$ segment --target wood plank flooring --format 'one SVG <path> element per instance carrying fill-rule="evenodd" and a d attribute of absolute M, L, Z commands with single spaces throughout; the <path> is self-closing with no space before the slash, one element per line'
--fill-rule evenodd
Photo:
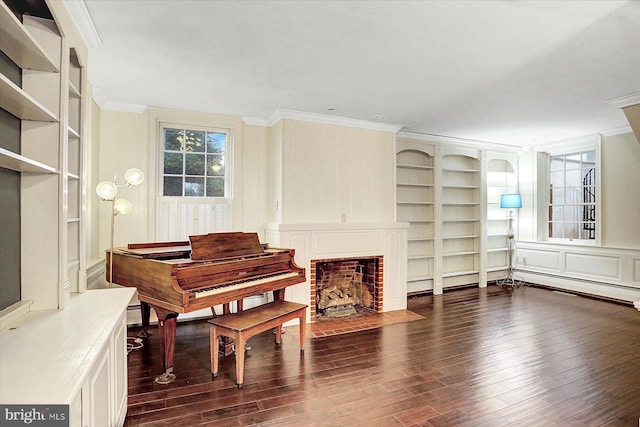
<path fill-rule="evenodd" d="M 272 331 L 252 337 L 246 359 L 244 388 L 235 388 L 234 357 L 221 358 L 219 377 L 210 376 L 208 326 L 203 320 L 178 325 L 175 362 L 176 381 L 168 385 L 154 385 L 153 378 L 162 371 L 156 330 L 145 347 L 129 354 L 129 404 L 125 426 L 236 426 L 254 424 L 266 426 L 545 426 L 639 426 L 640 413 L 640 313 L 631 306 L 557 293 L 544 289 L 526 287 L 510 291 L 494 285 L 484 289 L 473 288 L 408 299 L 408 308 L 425 319 L 341 335 L 308 339 L 304 356 L 299 355 L 296 328 L 288 328 L 281 347 L 275 347 Z M 130 329 L 129 336 L 135 336 L 139 329 Z"/>

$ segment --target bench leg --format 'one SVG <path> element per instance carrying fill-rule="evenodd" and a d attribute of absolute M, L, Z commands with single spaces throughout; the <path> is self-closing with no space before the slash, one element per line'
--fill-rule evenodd
<path fill-rule="evenodd" d="M 216 326 L 210 326 L 210 342 L 211 364 L 211 371 L 214 377 L 216 377 L 218 373 L 219 359 L 219 337 Z"/>
<path fill-rule="evenodd" d="M 300 354 L 304 354 L 305 337 L 306 329 L 306 310 L 303 310 L 300 317 L 299 318 L 299 326 L 300 348 Z"/>
<path fill-rule="evenodd" d="M 238 333 L 235 337 L 236 347 L 236 376 L 238 389 L 242 387 L 243 381 L 244 364 L 245 352 L 244 350 L 246 342 L 245 338 L 242 333 Z"/>
<path fill-rule="evenodd" d="M 282 324 L 276 326 L 276 333 L 275 342 L 278 346 L 279 345 L 282 343 Z"/>

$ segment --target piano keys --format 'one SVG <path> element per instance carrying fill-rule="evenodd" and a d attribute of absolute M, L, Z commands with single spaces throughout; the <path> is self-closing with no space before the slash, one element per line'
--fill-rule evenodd
<path fill-rule="evenodd" d="M 285 288 L 305 281 L 305 270 L 295 263 L 293 249 L 271 248 L 261 244 L 256 233 L 233 232 L 229 233 L 214 233 L 189 237 L 189 241 L 130 244 L 125 248 L 116 248 L 113 252 L 113 282 L 125 286 L 136 287 L 141 305 L 143 329 L 144 334 L 149 326 L 150 307 L 157 313 L 164 373 L 155 379 L 156 383 L 167 384 L 175 379 L 173 361 L 175 343 L 176 321 L 179 314 L 210 307 L 215 317 L 214 306 L 222 304 L 226 315 L 230 302 L 237 301 L 238 309 L 242 310 L 242 300 L 247 297 L 272 292 L 275 299 L 284 300 Z M 112 256 L 108 250 L 106 260 L 108 274 Z"/>

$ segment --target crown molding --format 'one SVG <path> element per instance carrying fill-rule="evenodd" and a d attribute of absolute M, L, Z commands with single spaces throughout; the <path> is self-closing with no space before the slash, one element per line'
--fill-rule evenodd
<path fill-rule="evenodd" d="M 536 151 L 541 151 L 546 152 L 552 155 L 575 151 L 581 151 L 595 149 L 601 141 L 602 133 L 595 133 L 576 137 L 541 143 L 533 144 L 531 148 Z"/>
<path fill-rule="evenodd" d="M 624 126 L 623 126 L 615 128 L 604 130 L 600 132 L 600 134 L 607 137 L 619 135 L 629 133 L 633 133 L 633 129 L 628 125 Z"/>
<path fill-rule="evenodd" d="M 246 124 L 252 125 L 269 127 L 283 119 L 287 119 L 334 125 L 356 128 L 397 133 L 403 126 L 386 123 L 368 121 L 314 113 L 303 112 L 291 110 L 277 109 L 268 119 L 249 117 L 241 117 Z"/>
<path fill-rule="evenodd" d="M 93 88 L 92 94 L 92 98 L 101 110 L 118 111 L 122 112 L 137 113 L 141 113 L 145 111 L 148 107 L 148 105 L 142 104 L 127 103 L 121 102 L 116 102 L 108 101 L 100 88 Z"/>
<path fill-rule="evenodd" d="M 397 136 L 400 137 L 409 138 L 431 143 L 442 145 L 455 145 L 468 148 L 470 146 L 482 149 L 491 149 L 512 152 L 519 152 L 523 151 L 523 147 L 516 145 L 499 143 L 461 138 L 430 134 L 407 131 L 400 131 Z"/>
<path fill-rule="evenodd" d="M 74 22 L 82 36 L 86 44 L 91 48 L 102 47 L 102 41 L 84 0 L 64 0 L 65 5 Z"/>
<path fill-rule="evenodd" d="M 624 96 L 608 100 L 607 102 L 612 105 L 619 108 L 623 108 L 634 105 L 640 104 L 640 91 L 635 93 L 629 94 Z"/>

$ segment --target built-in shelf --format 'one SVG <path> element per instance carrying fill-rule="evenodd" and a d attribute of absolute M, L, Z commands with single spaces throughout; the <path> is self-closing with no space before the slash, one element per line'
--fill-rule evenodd
<path fill-rule="evenodd" d="M 444 235 L 443 240 L 447 240 L 466 239 L 471 239 L 481 237 L 478 235 L 458 235 L 456 236 L 445 236 Z"/>
<path fill-rule="evenodd" d="M 499 248 L 487 249 L 488 254 L 489 253 L 498 252 L 506 252 L 508 249 L 505 247 L 501 247 Z"/>
<path fill-rule="evenodd" d="M 71 82 L 69 82 L 69 93 L 70 97 L 75 98 L 81 98 L 81 94 L 77 87 Z"/>
<path fill-rule="evenodd" d="M 49 122 L 57 122 L 58 120 L 55 114 L 51 112 L 30 95 L 15 84 L 4 75 L 0 73 L 0 107 L 22 120 L 27 120 Z"/>
<path fill-rule="evenodd" d="M 442 189 L 479 189 L 480 187 L 476 185 L 443 185 Z"/>
<path fill-rule="evenodd" d="M 421 165 L 403 164 L 396 164 L 397 168 L 406 169 L 432 170 L 434 168 L 433 166 L 425 165 Z"/>
<path fill-rule="evenodd" d="M 463 271 L 460 271 L 445 273 L 442 276 L 446 278 L 455 277 L 461 276 L 474 275 L 479 273 L 479 270 L 467 270 Z"/>
<path fill-rule="evenodd" d="M 427 291 L 433 288 L 434 253 L 433 236 L 435 224 L 434 217 L 434 173 L 433 156 L 426 152 L 412 148 L 399 151 L 396 157 L 396 169 L 397 175 L 396 182 L 397 196 L 396 211 L 398 220 L 409 222 L 408 238 L 407 277 L 407 289 L 409 293 L 417 293 Z"/>
<path fill-rule="evenodd" d="M 445 172 L 464 173 L 478 173 L 479 171 L 478 169 L 452 168 L 443 168 L 442 171 Z"/>
<path fill-rule="evenodd" d="M 79 139 L 80 137 L 79 132 L 72 128 L 73 127 L 68 127 L 68 135 L 70 139 Z"/>
<path fill-rule="evenodd" d="M 443 288 L 475 283 L 479 280 L 477 274 L 480 268 L 481 230 L 480 187 L 480 164 L 479 159 L 454 151 L 443 155 L 442 160 L 443 181 L 442 190 L 442 228 L 442 258 L 441 274 Z M 475 277 L 463 277 L 473 275 Z"/>
<path fill-rule="evenodd" d="M 429 259 L 435 258 L 431 255 L 412 255 L 407 257 L 410 260 Z"/>
<path fill-rule="evenodd" d="M 447 257 L 460 256 L 475 255 L 479 253 L 476 251 L 459 251 L 457 252 L 453 252 L 443 253 L 442 257 Z"/>
<path fill-rule="evenodd" d="M 433 184 L 421 183 L 397 183 L 397 186 L 412 187 L 434 187 L 434 185 Z"/>
<path fill-rule="evenodd" d="M 67 175 L 68 179 L 73 180 L 79 180 L 80 178 L 77 174 L 69 173 L 67 173 Z"/>
<path fill-rule="evenodd" d="M 410 276 L 407 281 L 410 282 L 417 282 L 429 280 L 433 280 L 433 276 Z M 421 291 L 414 291 L 416 293 Z"/>
<path fill-rule="evenodd" d="M 44 164 L 2 148 L 0 148 L 0 166 L 7 169 L 25 173 L 48 174 L 55 174 L 59 172 L 54 167 Z"/>
<path fill-rule="evenodd" d="M 25 28 L 4 2 L 0 2 L 0 49 L 16 64 L 22 69 L 26 69 L 53 72 L 59 72 L 58 68 L 39 44 Z M 2 92 L 0 96 L 6 96 Z"/>

